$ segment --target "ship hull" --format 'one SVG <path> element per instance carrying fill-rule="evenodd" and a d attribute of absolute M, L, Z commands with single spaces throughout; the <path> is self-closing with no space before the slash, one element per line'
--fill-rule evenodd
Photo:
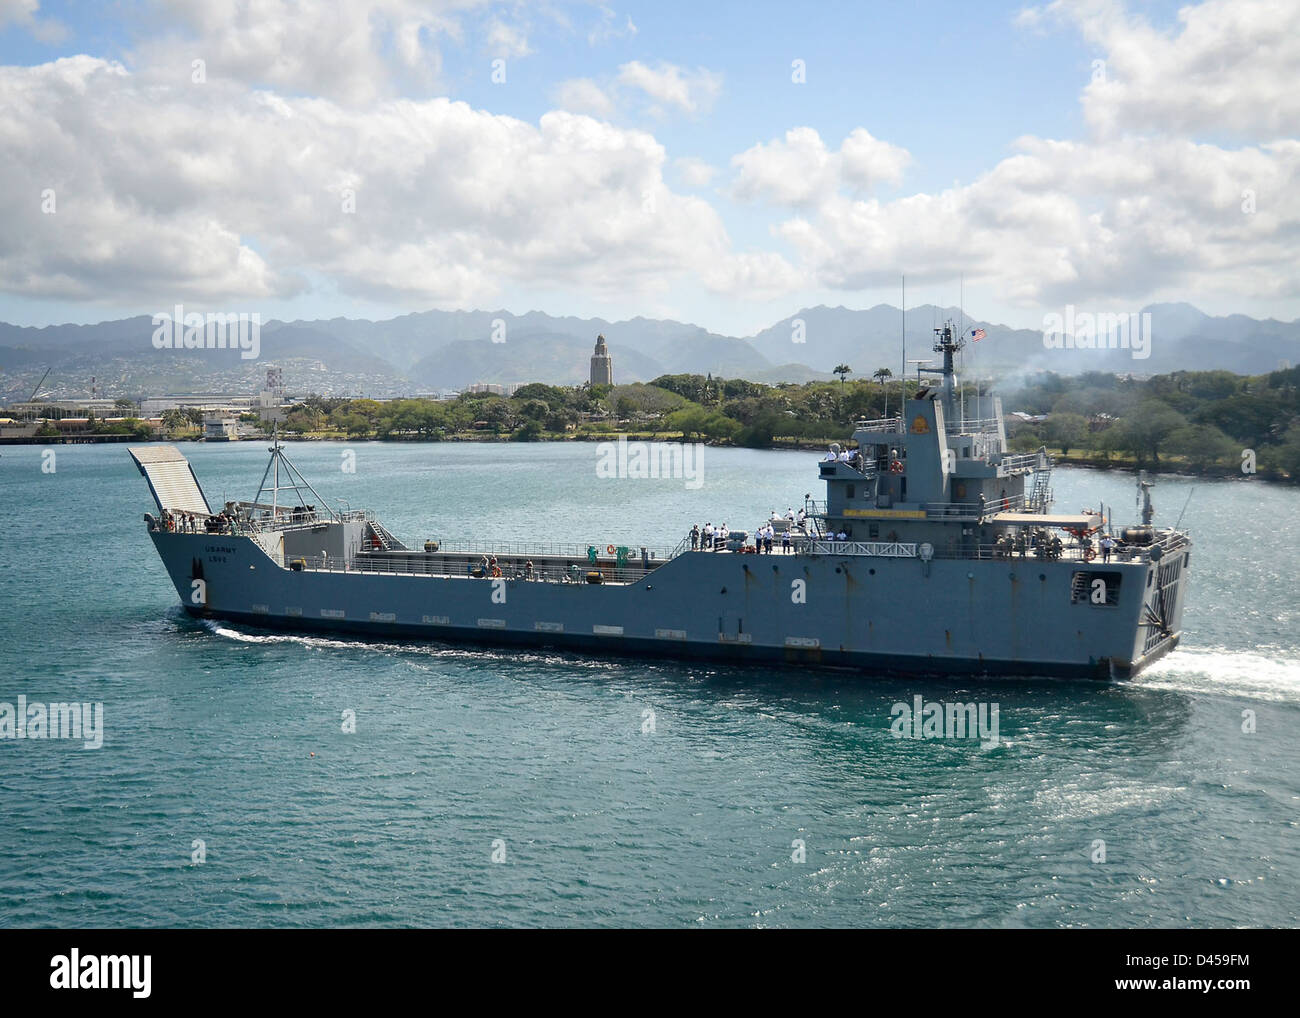
<path fill-rule="evenodd" d="M 222 619 L 251 626 L 314 633 L 343 633 L 365 638 L 467 643 L 488 646 L 552 648 L 575 653 L 850 669 L 866 674 L 1048 676 L 1118 679 L 1130 677 L 1178 645 L 1189 553 L 1185 548 L 1157 562 L 1087 563 L 1016 558 L 989 560 L 895 558 L 822 554 L 756 555 L 688 551 L 664 563 L 636 583 L 596 585 L 359 571 L 294 571 L 278 564 L 254 538 L 152 532 L 151 536 L 187 611 L 197 617 Z M 1091 595 L 1098 577 L 1111 592 L 1099 602 Z"/>

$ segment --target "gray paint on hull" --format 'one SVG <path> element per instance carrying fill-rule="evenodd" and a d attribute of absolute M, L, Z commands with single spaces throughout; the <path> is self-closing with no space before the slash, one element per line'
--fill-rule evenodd
<path fill-rule="evenodd" d="M 815 555 L 746 555 L 686 553 L 665 563 L 636 585 L 585 585 L 363 573 L 292 572 L 277 565 L 249 538 L 154 532 L 150 533 L 187 610 L 260 626 L 432 640 L 468 640 L 486 644 L 552 646 L 575 650 L 872 669 L 896 673 L 1127 676 L 1177 645 L 1185 583 L 1175 583 L 1169 635 L 1144 655 L 1143 607 L 1149 566 L 1145 563 L 1091 564 L 1123 575 L 1118 605 L 1071 604 L 1071 580 L 1080 563 L 1035 560 L 933 560 Z M 191 573 L 198 560 L 208 589 L 206 612 L 190 605 Z M 794 604 L 792 583 L 803 580 L 807 603 Z M 506 604 L 493 603 L 493 591 L 505 590 Z"/>

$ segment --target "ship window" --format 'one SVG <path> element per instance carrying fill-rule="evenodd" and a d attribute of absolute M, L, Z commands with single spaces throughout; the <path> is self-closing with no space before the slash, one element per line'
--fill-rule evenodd
<path fill-rule="evenodd" d="M 879 524 L 870 524 L 868 532 L 869 539 L 874 540 L 878 538 L 879 534 Z"/>
<path fill-rule="evenodd" d="M 852 500 L 855 496 L 855 484 L 847 484 L 846 487 L 846 498 Z"/>
<path fill-rule="evenodd" d="M 970 458 L 971 454 L 971 448 L 968 446 L 963 446 L 962 452 L 963 458 Z"/>

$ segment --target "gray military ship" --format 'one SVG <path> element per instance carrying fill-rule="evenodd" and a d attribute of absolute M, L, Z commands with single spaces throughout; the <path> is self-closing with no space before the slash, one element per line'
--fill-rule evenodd
<path fill-rule="evenodd" d="M 934 331 L 944 367 L 917 370 L 939 376 L 905 401 L 899 416 L 857 423 L 852 450 L 834 448 L 819 465 L 825 500 L 808 499 L 797 520 L 774 519 L 775 551 L 761 554 L 744 533 L 697 544 L 687 534 L 675 548 L 478 546 L 432 542 L 407 548 L 368 511 L 332 509 L 275 444 L 256 498 L 212 510 L 188 461 L 171 445 L 130 448 L 159 510 L 144 516 L 146 528 L 188 613 L 256 626 L 390 638 L 556 648 L 585 652 L 786 663 L 883 673 L 1129 677 L 1178 645 L 1191 543 L 1185 530 L 1155 527 L 1146 477 L 1141 478 L 1142 522 L 1119 529 L 1099 511 L 1053 513 L 1047 451 L 1013 455 L 1008 449 L 1000 397 L 957 396 L 953 357 L 964 342 L 949 325 Z"/>

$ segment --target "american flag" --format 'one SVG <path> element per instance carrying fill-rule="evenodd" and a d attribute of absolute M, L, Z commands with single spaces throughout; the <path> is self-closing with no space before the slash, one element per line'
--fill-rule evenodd
<path fill-rule="evenodd" d="M 971 334 L 973 341 L 977 342 L 986 336 L 985 330 L 981 328 L 973 329 Z"/>

